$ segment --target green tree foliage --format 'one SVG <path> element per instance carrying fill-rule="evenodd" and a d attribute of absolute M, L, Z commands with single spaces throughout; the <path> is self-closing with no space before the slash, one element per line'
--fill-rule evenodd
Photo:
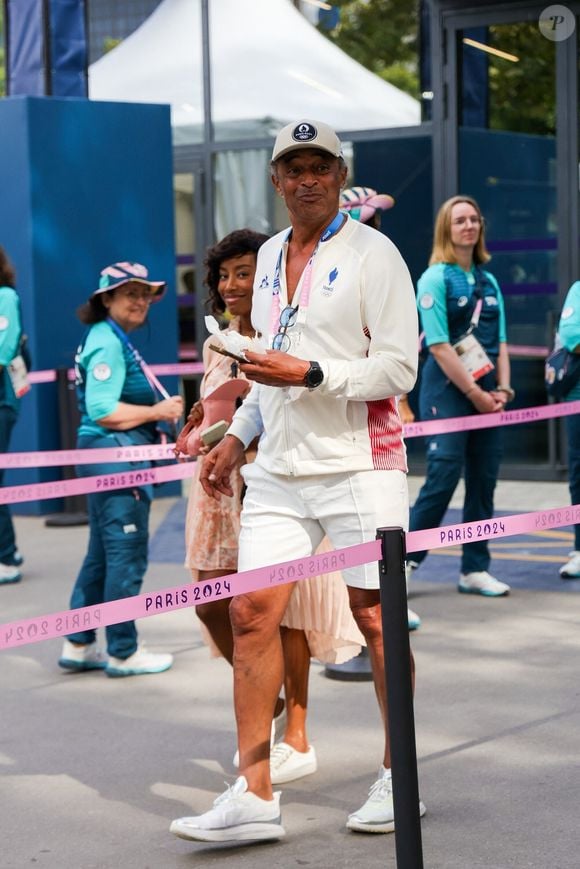
<path fill-rule="evenodd" d="M 332 5 L 340 7 L 340 19 L 336 28 L 331 32 L 319 26 L 320 31 L 351 57 L 382 78 L 415 97 L 419 98 L 418 53 L 418 3 L 413 0 L 332 0 Z"/>
<path fill-rule="evenodd" d="M 545 38 L 534 21 L 489 27 L 488 39 L 489 45 L 519 57 L 518 63 L 490 56 L 488 70 L 489 92 L 489 127 L 493 129 L 544 135 L 555 135 L 555 43 Z"/>

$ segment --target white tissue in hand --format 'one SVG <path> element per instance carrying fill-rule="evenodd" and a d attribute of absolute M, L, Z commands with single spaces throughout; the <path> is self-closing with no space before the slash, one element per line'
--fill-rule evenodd
<path fill-rule="evenodd" d="M 213 316 L 210 315 L 205 317 L 205 324 L 208 331 L 226 350 L 237 355 L 243 355 L 245 350 L 250 350 L 257 353 L 262 353 L 266 350 L 261 339 L 244 336 L 235 331 L 225 332 L 221 330 L 217 321 Z"/>

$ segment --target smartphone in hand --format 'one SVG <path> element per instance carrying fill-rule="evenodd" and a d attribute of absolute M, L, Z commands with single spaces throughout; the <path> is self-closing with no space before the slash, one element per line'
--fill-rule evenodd
<path fill-rule="evenodd" d="M 207 428 L 200 432 L 200 438 L 203 444 L 207 446 L 211 446 L 220 441 L 224 436 L 230 424 L 224 420 L 220 420 Z"/>
<path fill-rule="evenodd" d="M 233 359 L 237 361 L 238 363 L 247 364 L 248 360 L 244 357 L 233 353 L 225 349 L 225 348 L 210 344 L 209 347 L 212 350 L 222 355 Z"/>

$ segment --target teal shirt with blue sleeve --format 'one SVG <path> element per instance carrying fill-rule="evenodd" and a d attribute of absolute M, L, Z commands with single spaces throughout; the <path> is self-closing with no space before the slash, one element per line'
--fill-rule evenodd
<path fill-rule="evenodd" d="M 570 288 L 565 299 L 560 318 L 558 329 L 558 333 L 561 344 L 572 353 L 580 343 L 580 281 L 576 281 Z M 580 400 L 580 380 L 566 396 L 565 401 Z"/>
<path fill-rule="evenodd" d="M 16 410 L 18 409 L 18 399 L 15 395 L 7 368 L 17 354 L 21 333 L 20 305 L 17 293 L 13 288 L 3 285 L 0 289 L 0 365 L 2 369 L 0 377 L 0 405 L 9 406 Z"/>
<path fill-rule="evenodd" d="M 81 419 L 78 432 L 79 436 L 105 436 L 112 433 L 118 441 L 126 441 L 129 436 L 132 443 L 153 443 L 156 438 L 156 423 L 146 423 L 124 432 L 112 432 L 99 424 L 98 420 L 114 412 L 119 403 L 152 406 L 156 400 L 155 394 L 132 352 L 105 320 L 91 326 L 76 356 L 77 392 Z"/>
<path fill-rule="evenodd" d="M 426 346 L 442 343 L 451 343 L 448 314 L 448 283 L 451 276 L 455 285 L 459 284 L 466 300 L 470 299 L 476 287 L 476 278 L 473 270 L 467 274 L 457 264 L 437 263 L 428 268 L 418 280 L 417 302 Z M 484 271 L 485 277 L 495 288 L 499 316 L 497 341 L 504 343 L 507 339 L 507 335 L 504 300 L 497 281 L 491 273 Z"/>

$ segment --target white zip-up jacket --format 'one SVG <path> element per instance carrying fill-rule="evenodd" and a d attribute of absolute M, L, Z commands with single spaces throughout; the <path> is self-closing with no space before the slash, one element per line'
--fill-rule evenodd
<path fill-rule="evenodd" d="M 255 384 L 227 430 L 246 446 L 260 434 L 257 463 L 270 473 L 296 476 L 376 469 L 407 470 L 401 423 L 395 396 L 409 392 L 415 383 L 417 368 L 417 317 L 414 290 L 408 270 L 395 245 L 381 233 L 348 217 L 341 230 L 319 246 L 313 260 L 311 292 L 308 305 L 300 308 L 297 323 L 287 330 L 292 343 L 289 353 L 302 359 L 318 361 L 324 373 L 323 383 L 312 391 L 304 387 L 283 388 Z M 273 280 L 282 247 L 279 310 L 299 300 L 304 274 L 293 299 L 288 301 L 285 278 L 287 230 L 268 240 L 259 251 L 253 292 L 252 322 L 257 332 L 272 345 L 272 328 Z"/>

